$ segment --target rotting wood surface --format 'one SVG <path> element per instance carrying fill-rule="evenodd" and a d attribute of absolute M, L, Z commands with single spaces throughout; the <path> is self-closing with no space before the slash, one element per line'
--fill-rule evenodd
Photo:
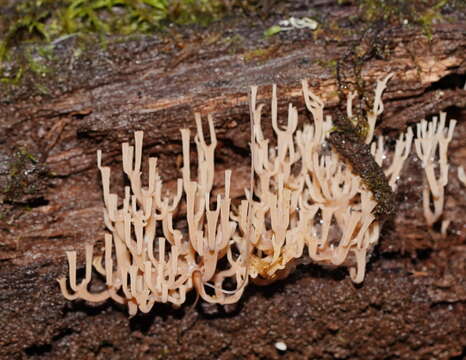
<path fill-rule="evenodd" d="M 279 107 L 282 115 L 291 100 L 304 115 L 299 80 L 308 77 L 311 89 L 324 98 L 329 112 L 337 104 L 335 75 L 322 62 L 342 57 L 358 38 L 344 38 L 337 42 L 316 41 L 303 32 L 286 34 L 268 42 L 262 38 L 263 27 L 242 20 L 225 24 L 249 36 L 235 51 L 215 37 L 225 25 L 215 25 L 181 49 L 159 39 L 132 40 L 92 54 L 94 61 L 72 64 L 64 62 L 60 80 L 44 80 L 52 94 L 31 96 L 19 91 L 0 103 L 1 182 L 5 185 L 15 149 L 27 149 L 52 176 L 46 178 L 36 192 L 4 203 L 0 231 L 0 358 L 48 357 L 53 358 L 168 358 L 172 359 L 347 358 L 374 359 L 385 357 L 446 359 L 464 356 L 466 343 L 466 233 L 464 222 L 466 215 L 465 192 L 455 176 L 457 166 L 466 163 L 465 79 L 466 27 L 457 23 L 434 25 L 431 41 L 416 30 L 396 29 L 390 32 L 391 52 L 387 58 L 369 60 L 362 72 L 368 85 L 389 72 L 396 73 L 384 95 L 385 111 L 377 131 L 394 137 L 408 126 L 443 109 L 459 121 L 450 150 L 450 172 L 445 215 L 453 220 L 446 240 L 425 228 L 422 217 L 420 164 L 410 157 L 399 188 L 397 217 L 387 224 L 362 286 L 354 287 L 345 271 L 303 265 L 289 278 L 267 288 L 250 287 L 239 305 L 222 309 L 201 304 L 193 310 L 187 306 L 177 311 L 160 304 L 151 314 L 128 319 L 125 311 L 109 303 L 94 307 L 81 303 L 70 304 L 62 298 L 55 279 L 66 272 L 64 249 L 76 248 L 80 251 L 86 241 L 102 241 L 103 235 L 101 190 L 95 162 L 97 149 L 103 149 L 105 163 L 112 166 L 115 186 L 124 184 L 120 174 L 120 142 L 131 138 L 133 130 L 145 130 L 144 153 L 158 156 L 164 179 L 171 183 L 180 174 L 178 157 L 181 151 L 180 127 L 193 127 L 193 111 L 214 114 L 219 140 L 217 171 L 232 167 L 234 172 L 234 194 L 239 197 L 249 181 L 248 142 L 250 137 L 247 98 L 248 85 L 260 85 L 259 100 L 269 104 L 272 83 L 279 84 Z M 273 345 L 278 341 L 286 342 L 289 351 L 280 355 Z M 266 59 L 250 55 L 256 48 L 268 49 Z"/>

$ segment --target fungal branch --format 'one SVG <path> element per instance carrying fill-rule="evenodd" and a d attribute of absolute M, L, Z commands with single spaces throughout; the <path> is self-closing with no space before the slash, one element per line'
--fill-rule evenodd
<path fill-rule="evenodd" d="M 408 128 L 406 132 L 401 134 L 400 135 L 396 142 L 392 160 L 388 168 L 384 165 L 387 163 L 386 155 L 384 149 L 384 136 L 379 136 L 376 141 L 371 142 L 371 153 L 378 165 L 384 169 L 385 176 L 387 177 L 392 191 L 396 191 L 397 187 L 397 182 L 399 179 L 403 166 L 411 151 L 413 136 L 413 132 L 411 128 Z"/>
<path fill-rule="evenodd" d="M 440 118 L 434 117 L 431 123 L 424 120 L 417 124 L 417 137 L 415 141 L 416 152 L 421 162 L 425 172 L 425 176 L 428 186 L 424 186 L 423 191 L 423 203 L 424 215 L 428 226 L 432 226 L 441 216 L 443 212 L 444 202 L 444 189 L 448 182 L 448 170 L 449 168 L 447 154 L 448 146 L 453 136 L 453 132 L 456 124 L 456 120 L 451 120 L 448 127 L 445 127 L 446 113 L 440 112 Z M 436 168 L 438 169 L 436 176 Z"/>
<path fill-rule="evenodd" d="M 200 114 L 195 114 L 197 133 L 195 140 L 198 157 L 198 181 L 191 181 L 190 168 L 190 153 L 189 130 L 181 130 L 183 143 L 183 180 L 186 197 L 187 212 L 186 217 L 188 225 L 190 247 L 193 258 L 198 260 L 192 265 L 194 286 L 200 296 L 208 302 L 226 304 L 238 301 L 244 289 L 246 267 L 243 265 L 244 253 L 244 246 L 239 236 L 234 236 L 238 224 L 230 219 L 231 209 L 230 189 L 231 177 L 231 170 L 225 171 L 225 186 L 223 196 L 218 194 L 214 210 L 210 200 L 214 177 L 214 153 L 217 142 L 212 115 L 208 116 L 211 143 L 207 145 L 203 132 Z M 224 290 L 222 285 L 226 280 L 237 285 L 236 291 Z M 218 264 L 223 257 L 227 260 L 228 268 L 220 270 Z M 205 286 L 215 290 L 215 294 L 211 295 L 206 291 Z M 208 282 L 213 280 L 214 284 Z"/>
<path fill-rule="evenodd" d="M 298 116 L 297 109 L 290 104 L 288 108 L 288 116 L 286 128 L 281 129 L 278 123 L 278 113 L 277 90 L 275 84 L 272 89 L 271 117 L 272 127 L 276 136 L 276 147 L 269 146 L 269 140 L 264 138 L 261 126 L 261 113 L 263 105 L 256 106 L 257 87 L 252 87 L 250 99 L 253 129 L 253 138 L 251 146 L 255 195 L 256 200 L 252 200 L 249 211 L 249 215 L 252 222 L 252 236 L 250 241 L 251 251 L 249 263 L 249 272 L 251 277 L 256 282 L 263 283 L 286 275 L 288 271 L 287 266 L 291 264 L 291 260 L 302 256 L 304 242 L 297 229 L 298 215 L 297 209 L 299 196 L 303 186 L 303 179 L 295 177 L 292 173 L 301 156 L 297 150 L 293 137 L 298 125 Z"/>
<path fill-rule="evenodd" d="M 384 107 L 382 99 L 382 95 L 387 86 L 387 82 L 395 75 L 391 73 L 382 80 L 378 80 L 376 86 L 373 107 L 372 111 L 367 114 L 368 132 L 364 142 L 369 145 L 373 139 L 375 127 L 378 116 L 383 113 Z M 351 99 L 351 96 L 348 98 Z"/>

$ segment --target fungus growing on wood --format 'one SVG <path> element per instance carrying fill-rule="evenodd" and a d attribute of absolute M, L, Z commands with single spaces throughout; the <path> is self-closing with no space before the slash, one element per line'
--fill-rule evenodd
<path fill-rule="evenodd" d="M 200 296 L 209 302 L 228 303 L 238 301 L 244 287 L 246 269 L 243 254 L 233 254 L 233 245 L 242 239 L 236 232 L 236 222 L 230 220 L 230 187 L 231 171 L 225 171 L 225 195 L 218 194 L 215 209 L 211 209 L 210 196 L 213 184 L 216 140 L 212 116 L 208 117 L 211 143 L 207 144 L 203 134 L 200 114 L 195 114 L 197 133 L 195 140 L 198 156 L 198 181 L 191 180 L 190 167 L 190 130 L 181 129 L 184 161 L 182 179 L 178 179 L 176 193 L 172 195 L 163 192 L 163 183 L 158 173 L 157 158 L 149 158 L 147 187 L 142 186 L 141 173 L 143 131 L 135 132 L 135 145 L 131 146 L 127 143 L 122 144 L 123 170 L 131 184 L 125 187 L 125 195 L 120 207 L 117 194 L 110 193 L 110 168 L 102 165 L 102 152 L 97 152 L 98 166 L 102 177 L 104 204 L 104 222 L 109 233 L 105 234 L 104 256 L 93 256 L 92 245 L 86 245 L 86 275 L 80 285 L 76 285 L 76 252 L 67 252 L 70 271 L 70 287 L 74 294 L 68 291 L 65 279 L 58 279 L 63 295 L 70 300 L 80 298 L 93 302 L 105 300 L 110 297 L 117 302 L 127 304 L 131 315 L 136 314 L 137 310 L 148 312 L 156 302 L 169 303 L 179 306 L 185 302 L 187 292 L 195 287 Z M 187 236 L 173 226 L 173 219 L 183 195 L 186 203 Z M 92 267 L 106 278 L 107 289 L 97 294 L 91 293 L 86 289 L 91 279 Z M 221 284 L 230 277 L 240 285 L 237 291 L 223 291 Z M 224 257 L 230 266 L 220 272 L 216 264 Z M 215 295 L 209 295 L 205 290 L 205 286 L 214 287 Z M 243 249 L 240 243 L 236 249 Z"/>
<path fill-rule="evenodd" d="M 251 126 L 251 185 L 237 208 L 232 208 L 230 194 L 231 170 L 225 171 L 224 191 L 213 199 L 214 155 L 217 142 L 212 116 L 208 116 L 210 144 L 205 139 L 200 114 L 195 114 L 197 133 L 194 139 L 197 152 L 197 178 L 193 180 L 191 172 L 190 130 L 181 129 L 183 156 L 182 175 L 173 194 L 165 191 L 155 158 L 148 158 L 148 184 L 144 187 L 141 175 L 143 131 L 135 132 L 135 145 L 122 144 L 123 170 L 129 181 L 121 201 L 110 190 L 110 168 L 102 165 L 102 153 L 98 150 L 97 161 L 102 179 L 106 233 L 103 255 L 94 255 L 93 245 L 85 245 L 86 262 L 84 279 L 77 285 L 76 251 L 67 252 L 69 267 L 69 285 L 65 278 L 58 279 L 63 295 L 70 300 L 80 298 L 94 303 L 110 298 L 128 306 L 130 315 L 151 310 L 155 303 L 170 303 L 178 307 L 185 302 L 187 292 L 193 290 L 207 302 L 225 304 L 238 302 L 249 280 L 261 284 L 285 277 L 302 258 L 305 249 L 315 263 L 349 267 L 352 280 L 357 283 L 363 281 L 367 255 L 379 238 L 381 222 L 374 212 L 378 201 L 364 179 L 335 150 L 324 145 L 333 126 L 330 116 L 324 117 L 324 102 L 308 88 L 307 81 L 302 81 L 302 90 L 307 110 L 312 114 L 313 122 L 298 129 L 298 110 L 289 104 L 287 126 L 281 129 L 278 119 L 277 88 L 272 89 L 271 120 L 276 142 L 265 138 L 261 126 L 261 112 L 264 105 L 257 105 L 257 87 L 252 87 L 250 94 Z M 384 181 L 393 189 L 410 150 L 413 135 L 410 130 L 398 139 L 392 161 L 385 169 Z M 372 117 L 369 121 L 371 128 L 383 109 L 381 97 L 388 77 L 377 84 Z M 372 142 L 370 155 L 376 166 L 384 166 L 384 150 L 383 137 Z M 89 290 L 93 269 L 105 279 L 105 289 L 98 294 Z M 185 209 L 187 231 L 176 227 L 175 218 L 181 208 Z M 350 94 L 347 106 L 348 117 L 352 112 L 352 98 Z M 373 128 L 365 139 L 372 140 Z"/>

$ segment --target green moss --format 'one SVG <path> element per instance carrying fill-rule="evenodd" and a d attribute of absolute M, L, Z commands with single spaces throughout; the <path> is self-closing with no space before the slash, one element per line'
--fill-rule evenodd
<path fill-rule="evenodd" d="M 274 35 L 277 34 L 282 31 L 282 29 L 281 27 L 277 25 L 274 25 L 270 27 L 264 32 L 264 36 L 267 37 L 269 37 Z"/>
<path fill-rule="evenodd" d="M 230 36 L 224 37 L 220 39 L 220 43 L 224 45 L 227 50 L 229 54 L 234 54 L 240 51 L 243 46 L 245 41 L 244 37 L 238 34 L 233 35 L 235 36 Z"/>
<path fill-rule="evenodd" d="M 8 164 L 8 169 L 5 182 L 0 190 L 1 195 L 0 200 L 12 203 L 22 203 L 28 196 L 32 196 L 38 193 L 44 186 L 44 180 L 49 174 L 44 165 L 32 154 L 23 148 L 20 148 L 15 151 Z"/>
<path fill-rule="evenodd" d="M 4 58 L 9 47 L 29 41 L 44 40 L 48 42 L 67 34 L 82 33 L 88 33 L 117 34 L 126 35 L 134 33 L 144 33 L 161 29 L 169 23 L 184 24 L 197 24 L 204 25 L 218 18 L 227 10 L 222 1 L 196 0 L 96 0 L 67 0 L 59 2 L 54 0 L 32 0 L 22 2 L 7 10 L 0 16 L 1 30 L 5 30 L 0 42 L 0 59 Z"/>
<path fill-rule="evenodd" d="M 271 57 L 279 50 L 280 46 L 279 44 L 274 44 L 270 46 L 265 48 L 263 48 L 250 50 L 243 54 L 243 58 L 245 62 L 260 61 L 266 61 L 267 59 Z"/>
<path fill-rule="evenodd" d="M 23 69 L 21 66 L 15 73 L 13 76 L 5 76 L 5 74 L 4 73 L 0 73 L 1 74 L 0 79 L 0 83 L 11 86 L 15 86 L 19 84 L 19 83 L 22 78 L 23 73 Z"/>
<path fill-rule="evenodd" d="M 127 40 L 133 36 L 138 38 L 142 35 L 157 32 L 162 36 L 167 35 L 171 40 L 174 36 L 173 29 L 166 29 L 170 24 L 204 26 L 235 11 L 247 14 L 259 14 L 264 1 L 250 0 L 65 0 L 61 1 L 49 0 L 22 0 L 13 2 L 6 0 L 0 0 L 0 83 L 1 101 L 6 102 L 20 94 L 52 95 L 57 89 L 51 87 L 60 82 L 63 75 L 63 56 L 69 53 L 68 43 L 73 49 L 72 61 L 88 56 L 89 51 L 94 51 L 99 47 L 105 49 L 107 44 L 117 43 L 123 39 Z M 232 39 L 229 51 L 237 51 L 239 41 Z M 58 45 L 68 38 L 73 38 L 63 47 Z M 55 58 L 54 52 L 61 54 Z"/>
<path fill-rule="evenodd" d="M 7 65 L 0 66 L 0 85 L 3 93 L 2 100 L 7 99 L 9 91 L 26 83 L 28 83 L 31 89 L 34 88 L 38 94 L 44 95 L 50 93 L 44 80 L 52 74 L 56 73 L 56 67 L 60 60 L 56 58 L 55 59 L 53 45 L 48 45 L 29 46 L 13 53 L 9 54 L 11 58 Z"/>
<path fill-rule="evenodd" d="M 335 77 L 336 73 L 336 72 L 338 61 L 337 59 L 332 59 L 326 60 L 322 59 L 318 59 L 315 63 L 323 68 L 328 69 Z"/>
<path fill-rule="evenodd" d="M 450 1 L 443 0 L 360 0 L 360 15 L 363 20 L 370 23 L 382 21 L 392 24 L 411 26 L 420 26 L 427 37 L 431 38 L 432 34 L 432 25 L 437 21 L 446 20 L 442 14 L 442 10 L 447 6 L 451 7 L 460 11 L 465 9 L 465 5 L 464 1 L 456 0 Z"/>
<path fill-rule="evenodd" d="M 6 30 L 0 42 L 0 59 L 4 56 L 7 48 L 12 45 L 31 40 L 42 40 L 51 41 L 67 34 L 82 33 L 94 33 L 126 35 L 136 33 L 145 33 L 162 29 L 171 23 L 180 24 L 193 24 L 206 25 L 226 14 L 228 9 L 227 2 L 219 0 L 80 0 L 67 0 L 59 2 L 54 0 L 29 0 L 18 4 L 0 16 L 0 29 Z"/>

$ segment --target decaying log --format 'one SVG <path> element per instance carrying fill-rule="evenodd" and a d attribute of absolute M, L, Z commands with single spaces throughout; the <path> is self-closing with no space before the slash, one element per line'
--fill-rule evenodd
<path fill-rule="evenodd" d="M 158 157 L 164 180 L 173 181 L 180 175 L 178 158 L 181 152 L 180 127 L 194 127 L 193 112 L 213 113 L 220 143 L 217 153 L 219 172 L 233 167 L 234 195 L 240 197 L 249 180 L 249 112 L 247 94 L 249 85 L 260 85 L 259 100 L 268 106 L 273 82 L 279 85 L 279 112 L 285 114 L 289 101 L 298 106 L 301 121 L 307 121 L 299 81 L 308 78 L 311 88 L 325 100 L 330 114 L 338 104 L 338 86 L 334 66 L 361 40 L 357 32 L 333 42 L 303 31 L 284 33 L 272 39 L 263 39 L 264 23 L 250 25 L 250 19 L 220 23 L 202 31 L 180 49 L 162 37 L 148 37 L 116 43 L 104 51 L 97 49 L 86 58 L 75 61 L 67 55 L 73 47 L 73 37 L 62 47 L 63 63 L 57 66 L 57 77 L 43 80 L 50 93 L 38 95 L 23 89 L 0 96 L 0 169 L 2 186 L 13 186 L 12 164 L 23 171 L 24 188 L 18 187 L 16 193 L 3 194 L 0 236 L 0 359 L 48 356 L 55 358 L 160 358 L 181 359 L 336 358 L 376 359 L 384 357 L 449 359 L 466 355 L 466 227 L 466 190 L 456 178 L 457 165 L 466 165 L 466 42 L 464 22 L 433 25 L 431 39 L 418 29 L 407 27 L 384 29 L 378 33 L 389 50 L 385 57 L 368 58 L 360 74 L 370 92 L 377 79 L 391 72 L 395 73 L 384 95 L 385 111 L 376 131 L 394 138 L 411 125 L 442 110 L 459 121 L 450 150 L 450 175 L 445 216 L 453 221 L 446 239 L 425 227 L 422 216 L 420 164 L 411 156 L 399 187 L 397 216 L 386 228 L 361 287 L 352 285 L 345 271 L 303 265 L 289 278 L 264 289 L 251 288 L 239 306 L 220 309 L 201 306 L 176 310 L 160 305 L 151 314 L 128 319 L 124 309 L 108 303 L 95 307 L 83 303 L 69 304 L 62 297 L 55 279 L 67 272 L 64 250 L 74 248 L 82 252 L 85 243 L 103 240 L 102 198 L 96 164 L 96 149 L 103 149 L 104 163 L 113 166 L 116 186 L 124 184 L 119 174 L 121 142 L 132 138 L 133 130 L 144 130 L 144 152 Z M 287 343 L 288 351 L 280 356 L 274 345 L 278 340 Z M 248 39 L 238 46 L 229 40 L 236 32 Z M 349 8 L 337 16 L 348 16 Z"/>

